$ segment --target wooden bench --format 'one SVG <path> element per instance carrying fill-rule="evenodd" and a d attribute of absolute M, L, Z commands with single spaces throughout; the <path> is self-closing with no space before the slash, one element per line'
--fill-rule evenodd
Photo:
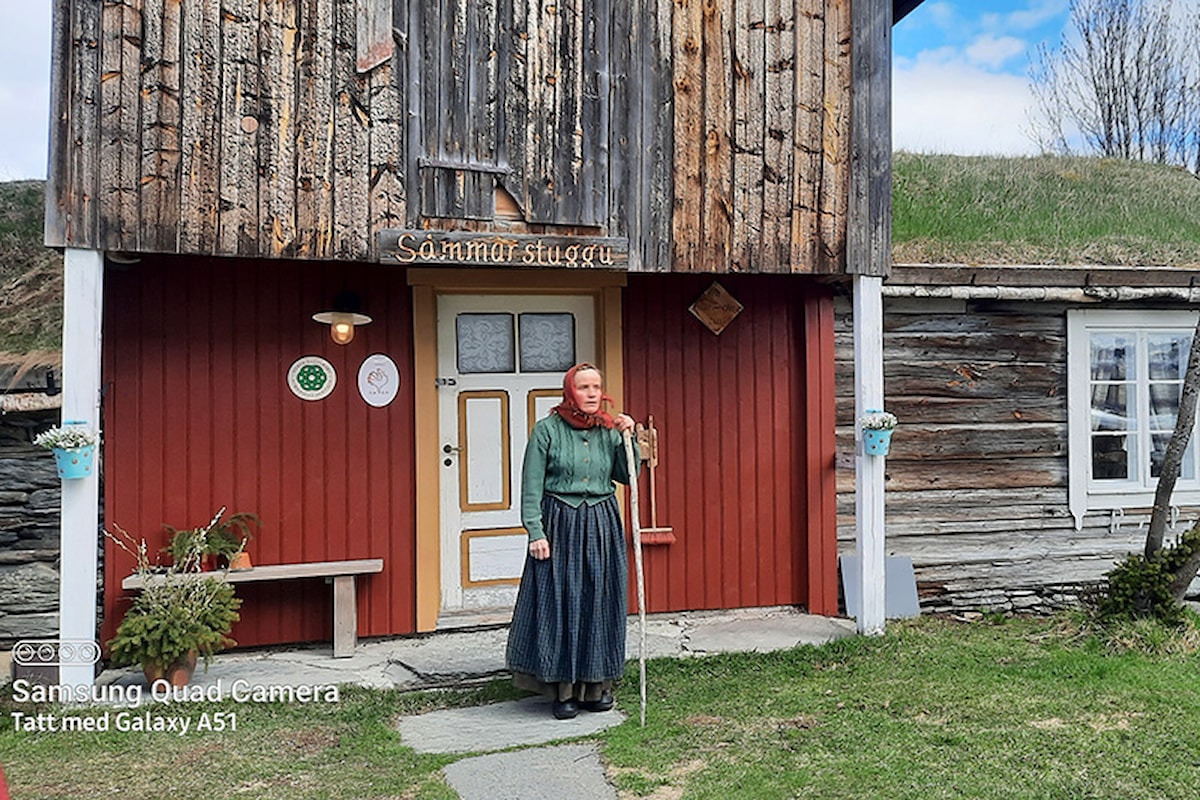
<path fill-rule="evenodd" d="M 257 566 L 247 570 L 194 573 L 200 577 L 214 577 L 232 583 L 244 583 L 320 577 L 333 584 L 333 657 L 338 658 L 352 656 L 356 646 L 357 628 L 356 576 L 382 572 L 383 558 L 367 559 Z M 122 589 L 140 589 L 145 584 L 141 576 L 129 575 L 122 580 Z M 150 576 L 150 581 L 163 580 L 163 576 Z"/>

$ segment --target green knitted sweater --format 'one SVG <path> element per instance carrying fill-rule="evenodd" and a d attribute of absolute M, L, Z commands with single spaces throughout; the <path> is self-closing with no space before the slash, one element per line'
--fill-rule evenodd
<path fill-rule="evenodd" d="M 543 497 L 549 494 L 577 508 L 583 502 L 593 506 L 615 493 L 614 481 L 629 484 L 629 474 L 622 436 L 617 430 L 600 427 L 578 430 L 569 425 L 555 412 L 535 424 L 526 448 L 523 462 L 521 509 L 522 521 L 531 542 L 545 538 L 541 506 Z"/>

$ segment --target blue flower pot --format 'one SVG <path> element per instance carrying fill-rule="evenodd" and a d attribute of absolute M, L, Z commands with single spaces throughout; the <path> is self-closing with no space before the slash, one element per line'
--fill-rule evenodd
<path fill-rule="evenodd" d="M 59 477 L 63 479 L 77 479 L 84 478 L 92 474 L 92 468 L 94 459 L 95 445 L 89 445 L 84 447 L 67 449 L 63 448 L 53 448 Z"/>
<path fill-rule="evenodd" d="M 868 455 L 885 456 L 889 453 L 890 447 L 890 440 L 894 429 L 868 429 L 864 428 L 862 432 L 864 452 Z"/>

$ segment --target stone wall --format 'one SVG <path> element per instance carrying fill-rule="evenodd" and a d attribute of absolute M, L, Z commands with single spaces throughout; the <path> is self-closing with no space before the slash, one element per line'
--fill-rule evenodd
<path fill-rule="evenodd" d="M 31 445 L 33 435 L 58 422 L 59 410 L 0 413 L 0 647 L 7 647 L 19 639 L 52 637 L 58 634 L 60 484 L 52 456 L 45 450 Z"/>

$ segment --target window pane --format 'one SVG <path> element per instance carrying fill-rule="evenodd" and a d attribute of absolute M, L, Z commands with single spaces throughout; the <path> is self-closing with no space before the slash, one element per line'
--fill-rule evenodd
<path fill-rule="evenodd" d="M 1169 434 L 1156 434 L 1152 436 L 1152 449 L 1150 454 L 1151 462 L 1151 477 L 1156 479 L 1160 476 L 1162 463 L 1171 437 Z M 1190 441 L 1180 465 L 1179 480 L 1193 480 L 1195 476 L 1194 446 Z"/>
<path fill-rule="evenodd" d="M 515 372 L 515 349 L 513 315 L 505 313 L 465 313 L 457 315 L 456 322 L 457 357 L 459 374 Z"/>
<path fill-rule="evenodd" d="M 1090 348 L 1090 361 L 1091 379 L 1096 380 L 1131 380 L 1136 374 L 1135 348 L 1136 338 L 1130 335 L 1121 333 L 1094 333 L 1089 336 Z"/>
<path fill-rule="evenodd" d="M 1130 440 L 1127 436 L 1098 435 L 1092 437 L 1092 465 L 1093 479 L 1099 480 L 1114 479 L 1129 479 L 1131 472 L 1130 466 L 1132 453 L 1128 452 Z"/>
<path fill-rule="evenodd" d="M 575 324 L 574 315 L 570 313 L 521 313 L 519 319 L 521 372 L 564 372 L 575 364 Z"/>
<path fill-rule="evenodd" d="M 1182 380 L 1185 373 L 1190 344 L 1190 335 L 1182 333 L 1152 333 L 1147 336 L 1147 355 L 1150 380 Z"/>
<path fill-rule="evenodd" d="M 1154 432 L 1165 432 L 1169 434 L 1175 427 L 1181 393 L 1182 385 L 1178 383 L 1158 383 L 1149 385 L 1150 418 L 1150 430 Z"/>
<path fill-rule="evenodd" d="M 1124 384 L 1108 384 L 1100 383 L 1092 386 L 1091 395 L 1091 431 L 1124 431 L 1136 428 L 1133 416 L 1135 409 L 1130 407 L 1130 387 Z"/>

